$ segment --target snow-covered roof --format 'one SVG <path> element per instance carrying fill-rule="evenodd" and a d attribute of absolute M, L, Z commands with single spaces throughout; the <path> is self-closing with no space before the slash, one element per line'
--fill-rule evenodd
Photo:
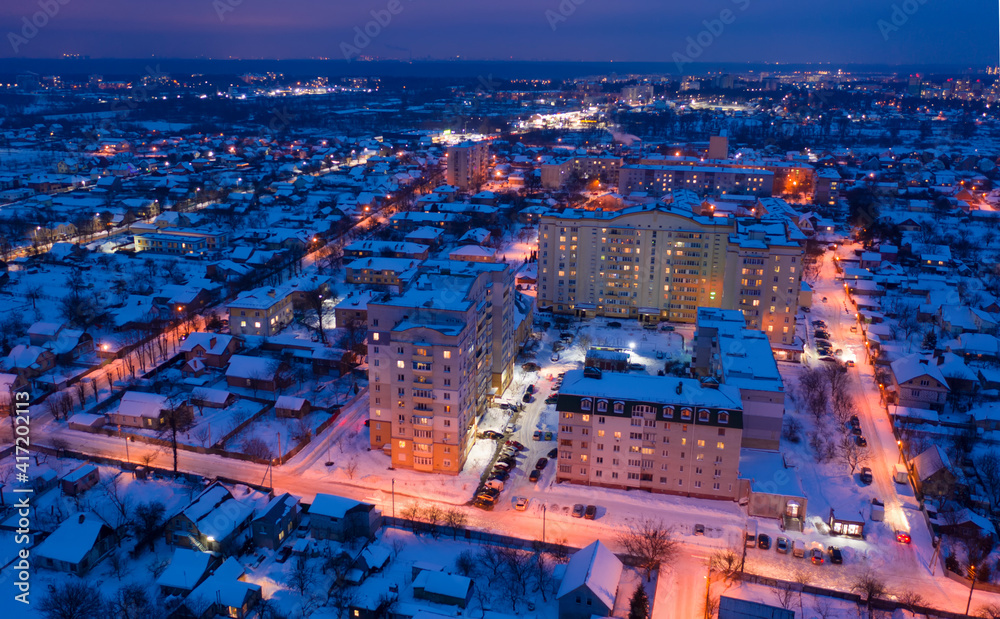
<path fill-rule="evenodd" d="M 348 511 L 364 503 L 344 497 L 322 493 L 319 493 L 309 508 L 309 513 L 321 515 L 339 519 L 343 519 Z"/>
<path fill-rule="evenodd" d="M 738 388 L 724 384 L 714 388 L 703 388 L 697 379 L 632 374 L 604 373 L 601 378 L 590 378 L 585 376 L 583 370 L 571 370 L 566 373 L 560 393 L 575 396 L 615 398 L 625 400 L 731 409 L 742 409 L 741 397 Z M 677 385 L 681 386 L 678 393 Z"/>
<path fill-rule="evenodd" d="M 190 352 L 200 345 L 209 354 L 217 355 L 223 353 L 232 341 L 233 335 L 199 332 L 188 334 L 188 337 L 183 341 L 178 350 L 181 352 Z"/>
<path fill-rule="evenodd" d="M 234 355 L 230 358 L 230 362 L 226 372 L 227 377 L 269 380 L 275 373 L 276 360 L 262 357 L 253 357 L 242 355 Z"/>
<path fill-rule="evenodd" d="M 947 385 L 945 377 L 933 360 L 919 354 L 919 353 L 915 353 L 896 360 L 891 363 L 891 369 L 897 383 L 902 384 L 919 377 L 927 375 L 934 379 L 943 385 Z"/>
<path fill-rule="evenodd" d="M 97 470 L 95 466 L 91 464 L 86 464 L 78 467 L 63 477 L 63 480 L 70 483 L 74 483 L 84 478 L 92 472 Z"/>
<path fill-rule="evenodd" d="M 159 586 L 182 590 L 191 590 L 201 579 L 208 567 L 212 554 L 184 548 L 175 548 L 170 564 L 156 581 Z"/>
<path fill-rule="evenodd" d="M 622 563 L 601 541 L 596 541 L 572 555 L 566 569 L 565 574 L 556 596 L 557 600 L 583 586 L 589 589 L 607 608 L 613 608 L 623 567 Z"/>
<path fill-rule="evenodd" d="M 170 408 L 167 396 L 157 394 L 133 391 L 129 391 L 124 394 L 120 400 L 117 412 L 123 415 L 159 419 L 162 410 L 166 410 Z"/>
<path fill-rule="evenodd" d="M 110 527 L 93 512 L 82 512 L 72 516 L 66 520 L 34 550 L 38 556 L 75 565 L 79 563 L 95 545 L 100 537 L 102 528 L 107 528 L 110 534 Z"/>
<path fill-rule="evenodd" d="M 951 466 L 947 455 L 938 445 L 934 445 L 912 459 L 911 463 L 916 474 L 919 480 L 925 480 L 942 469 L 950 470 Z"/>
<path fill-rule="evenodd" d="M 203 387 L 197 387 L 192 390 L 190 399 L 213 404 L 224 404 L 232 394 L 226 390 Z"/>
<path fill-rule="evenodd" d="M 468 577 L 430 570 L 422 570 L 413 581 L 413 588 L 422 588 L 426 593 L 462 599 L 466 598 L 473 581 Z"/>
<path fill-rule="evenodd" d="M 261 586 L 239 580 L 245 571 L 234 558 L 230 557 L 208 578 L 191 593 L 185 600 L 185 605 L 198 616 L 202 616 L 211 605 L 218 602 L 227 607 L 241 608 L 246 601 L 247 594 L 251 591 L 261 592 Z M 191 609 L 191 604 L 198 607 Z"/>
<path fill-rule="evenodd" d="M 220 540 L 224 539 L 253 513 L 254 507 L 236 500 L 225 486 L 214 482 L 189 504 L 182 512 L 189 520 L 197 526 L 200 533 L 205 536 Z"/>
<path fill-rule="evenodd" d="M 281 395 L 274 404 L 275 408 L 291 410 L 295 410 L 296 411 L 301 410 L 306 403 L 306 399 L 285 395 Z"/>

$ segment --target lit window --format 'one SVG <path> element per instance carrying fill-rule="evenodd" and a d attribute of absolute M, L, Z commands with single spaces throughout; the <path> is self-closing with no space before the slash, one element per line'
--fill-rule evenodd
<path fill-rule="evenodd" d="M 724 449 L 724 442 L 720 442 L 722 441 L 718 442 L 717 443 L 717 448 L 720 449 Z"/>
<path fill-rule="evenodd" d="M 397 363 L 397 368 L 399 368 L 401 369 L 405 368 L 405 362 L 402 360 L 398 360 Z"/>
<path fill-rule="evenodd" d="M 254 323 L 256 329 L 257 328 L 261 328 L 261 322 L 258 321 Z"/>
<path fill-rule="evenodd" d="M 399 449 L 400 447 L 401 449 L 406 447 L 406 441 L 402 441 L 402 440 L 398 442 Z"/>
<path fill-rule="evenodd" d="M 443 358 L 446 359 L 450 359 L 451 357 L 451 351 L 447 351 L 447 350 L 443 352 Z"/>
<path fill-rule="evenodd" d="M 379 341 L 379 333 L 373 333 L 372 336 L 374 341 Z"/>

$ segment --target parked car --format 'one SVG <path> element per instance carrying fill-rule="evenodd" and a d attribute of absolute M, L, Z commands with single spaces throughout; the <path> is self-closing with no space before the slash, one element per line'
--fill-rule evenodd
<path fill-rule="evenodd" d="M 537 482 L 540 478 L 541 472 L 540 470 L 532 470 L 528 477 L 529 481 L 533 483 Z"/>
<path fill-rule="evenodd" d="M 871 469 L 868 467 L 863 467 L 861 470 L 860 477 L 861 482 L 866 485 L 870 485 L 873 481 L 873 477 Z"/>
<path fill-rule="evenodd" d="M 834 357 L 827 355 L 820 357 L 820 361 L 822 361 L 826 363 L 837 363 L 837 361 Z"/>
<path fill-rule="evenodd" d="M 694 531 L 694 535 L 704 535 L 705 533 L 705 525 L 701 524 L 696 524 L 695 523 L 693 533 Z"/>
<path fill-rule="evenodd" d="M 494 489 L 498 491 L 502 491 L 504 487 L 504 482 L 496 479 L 486 481 L 485 488 Z"/>
<path fill-rule="evenodd" d="M 760 534 L 757 541 L 758 545 L 758 548 L 765 550 L 770 549 L 771 543 L 770 537 L 764 534 Z"/>
<path fill-rule="evenodd" d="M 811 550 L 809 554 L 811 560 L 813 564 L 820 565 L 824 563 L 824 556 L 822 550 L 817 548 Z"/>
<path fill-rule="evenodd" d="M 489 511 L 493 510 L 496 502 L 488 499 L 476 498 L 473 504 L 477 508 Z"/>
<path fill-rule="evenodd" d="M 596 517 L 596 512 L 597 508 L 593 505 L 588 505 L 585 510 L 584 518 L 590 520 L 594 520 Z"/>
<path fill-rule="evenodd" d="M 584 514 L 586 507 L 582 504 L 575 504 L 572 509 L 571 515 L 575 518 L 582 518 Z"/>
<path fill-rule="evenodd" d="M 849 328 L 852 333 L 856 333 L 858 332 L 858 328 L 857 325 L 853 325 Z"/>
<path fill-rule="evenodd" d="M 514 440 L 506 440 L 506 445 L 514 448 L 519 451 L 525 450 L 527 448 L 523 444 L 518 441 Z"/>
<path fill-rule="evenodd" d="M 860 421 L 857 415 L 852 415 L 850 418 L 849 425 L 853 428 L 860 428 Z"/>
<path fill-rule="evenodd" d="M 545 401 L 546 404 L 553 404 L 557 401 L 558 397 L 557 394 L 552 394 L 546 398 Z"/>
<path fill-rule="evenodd" d="M 845 363 L 847 367 L 855 367 L 856 364 L 855 361 L 856 360 L 850 359 L 845 362 Z"/>
<path fill-rule="evenodd" d="M 514 502 L 514 506 L 515 510 L 520 511 L 525 511 L 529 503 L 529 498 L 521 496 L 515 498 Z"/>
<path fill-rule="evenodd" d="M 820 319 L 816 319 L 818 320 L 813 320 L 811 324 L 815 327 L 826 327 L 826 323 L 822 320 Z"/>
<path fill-rule="evenodd" d="M 488 479 L 490 480 L 494 479 L 502 481 L 506 481 L 510 475 L 509 471 L 505 470 L 495 470 L 490 473 Z"/>
<path fill-rule="evenodd" d="M 555 459 L 557 457 L 558 453 L 558 448 L 553 448 L 547 453 L 547 457 L 551 459 Z"/>
<path fill-rule="evenodd" d="M 516 426 L 512 423 L 508 423 L 505 427 L 505 433 L 512 433 L 516 430 Z"/>
<path fill-rule="evenodd" d="M 540 458 L 539 458 L 535 465 L 535 469 L 538 470 L 543 470 L 547 464 L 548 460 L 544 457 Z"/>
<path fill-rule="evenodd" d="M 832 564 L 843 564 L 843 556 L 841 551 L 838 547 L 830 546 L 828 550 L 830 556 L 830 560 Z"/>
<path fill-rule="evenodd" d="M 494 464 L 494 469 L 502 471 L 507 471 L 514 466 L 504 461 L 499 461 Z"/>
<path fill-rule="evenodd" d="M 481 435 L 483 438 L 495 440 L 501 438 L 503 435 L 499 432 L 491 430 L 487 430 L 481 433 Z"/>
<path fill-rule="evenodd" d="M 608 323 L 608 327 L 611 328 L 620 328 L 622 327 L 622 323 L 616 321 L 612 321 Z"/>
<path fill-rule="evenodd" d="M 526 403 L 530 402 L 532 399 L 532 394 L 528 392 L 527 392 L 523 394 L 522 400 L 525 404 Z"/>
<path fill-rule="evenodd" d="M 858 447 L 863 447 L 861 448 L 867 447 L 867 441 L 865 437 L 860 435 L 855 437 L 855 442 Z"/>
<path fill-rule="evenodd" d="M 862 429 L 859 427 L 852 427 L 851 432 L 852 435 L 859 437 L 862 435 Z"/>
<path fill-rule="evenodd" d="M 550 441 L 554 439 L 554 435 L 551 431 L 548 431 L 544 432 L 544 440 L 546 441 Z"/>
<path fill-rule="evenodd" d="M 824 302 L 824 303 L 828 301 L 828 298 L 824 296 L 823 298 L 822 296 L 822 302 Z"/>
<path fill-rule="evenodd" d="M 783 554 L 788 554 L 789 550 L 789 538 L 782 536 L 776 537 L 775 546 L 777 552 Z"/>
<path fill-rule="evenodd" d="M 824 329 L 816 329 L 814 336 L 815 338 L 824 339 L 830 339 L 830 333 Z"/>
<path fill-rule="evenodd" d="M 793 557 L 798 558 L 804 558 L 805 550 L 803 544 L 800 542 L 791 541 L 791 553 Z"/>
<path fill-rule="evenodd" d="M 533 440 L 537 441 L 541 440 L 542 436 L 542 432 L 537 430 L 535 431 L 534 431 L 532 436 Z"/>
<path fill-rule="evenodd" d="M 896 531 L 896 538 L 897 542 L 905 544 L 911 544 L 911 537 L 908 533 L 900 531 Z"/>

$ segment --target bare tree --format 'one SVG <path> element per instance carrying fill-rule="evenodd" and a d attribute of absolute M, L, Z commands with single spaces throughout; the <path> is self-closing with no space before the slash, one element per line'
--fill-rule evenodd
<path fill-rule="evenodd" d="M 625 527 L 617 533 L 616 539 L 626 553 L 638 559 L 638 566 L 644 570 L 647 581 L 651 581 L 652 571 L 659 569 L 662 564 L 671 560 L 676 553 L 678 543 L 671 528 L 658 519 L 645 518 L 631 520 Z"/>
<path fill-rule="evenodd" d="M 169 441 L 173 456 L 173 471 L 176 476 L 178 469 L 178 436 L 191 428 L 194 424 L 194 417 L 190 406 L 185 402 L 169 401 L 167 410 L 163 413 L 161 426 L 158 432 L 161 438 L 165 438 Z"/>
<path fill-rule="evenodd" d="M 146 542 L 152 547 L 164 523 L 165 509 L 164 504 L 158 501 L 152 501 L 147 503 L 141 503 L 135 507 L 135 515 L 132 526 L 137 540 L 136 549 L 140 549 Z"/>
<path fill-rule="evenodd" d="M 501 589 L 506 593 L 513 612 L 517 612 L 517 602 L 524 599 L 527 594 L 527 590 L 534 567 L 532 553 L 519 549 L 507 547 L 500 547 L 499 551 L 504 577 L 500 582 Z"/>
<path fill-rule="evenodd" d="M 795 590 L 787 583 L 779 583 L 771 589 L 771 591 L 776 602 L 780 607 L 786 610 L 791 610 L 794 604 L 795 596 Z"/>
<path fill-rule="evenodd" d="M 121 473 L 106 476 L 99 481 L 98 485 L 106 502 L 114 508 L 112 523 L 120 542 L 120 536 L 131 521 L 134 504 L 132 497 L 128 495 L 121 483 Z"/>
<path fill-rule="evenodd" d="M 266 442 L 259 437 L 254 436 L 243 441 L 241 448 L 242 453 L 251 457 L 267 461 L 272 460 L 272 453 L 270 448 Z"/>
<path fill-rule="evenodd" d="M 292 589 L 299 593 L 300 597 L 305 597 L 306 593 L 313 585 L 316 579 L 315 571 L 308 561 L 306 555 L 299 555 L 293 564 L 291 572 L 289 576 L 289 584 Z"/>
<path fill-rule="evenodd" d="M 870 568 L 866 568 L 863 572 L 857 574 L 851 584 L 851 591 L 857 593 L 866 604 L 866 609 L 870 618 L 874 600 L 886 597 L 888 593 L 888 588 L 884 581 Z"/>
<path fill-rule="evenodd" d="M 438 527 L 444 515 L 443 511 L 436 504 L 432 503 L 424 510 L 424 518 L 428 525 L 430 532 L 434 537 L 438 537 L 439 529 Z"/>
<path fill-rule="evenodd" d="M 813 368 L 805 368 L 799 378 L 798 393 L 799 399 L 802 403 L 805 411 L 812 415 L 819 422 L 823 420 L 827 411 L 827 383 L 821 370 Z"/>
<path fill-rule="evenodd" d="M 738 550 L 732 547 L 718 550 L 714 551 L 709 559 L 709 566 L 710 570 L 722 576 L 727 582 L 731 580 L 739 570 L 742 558 L 742 549 Z"/>
<path fill-rule="evenodd" d="M 855 441 L 853 435 L 846 435 L 842 437 L 839 447 L 839 454 L 843 461 L 850 469 L 851 475 L 855 473 L 858 467 L 867 463 L 870 459 L 870 455 L 868 450 L 859 446 Z"/>
<path fill-rule="evenodd" d="M 990 450 L 975 459 L 975 467 L 979 477 L 989 497 L 992 506 L 995 510 L 1000 504 L 1000 458 L 995 450 Z"/>
<path fill-rule="evenodd" d="M 46 619 L 102 619 L 106 616 L 104 612 L 104 599 L 99 589 L 81 580 L 67 580 L 54 585 L 53 589 L 49 590 L 41 600 L 39 604 L 39 610 Z"/>
<path fill-rule="evenodd" d="M 455 507 L 451 507 L 444 512 L 444 521 L 445 525 L 451 528 L 453 533 L 453 538 L 457 538 L 458 530 L 466 526 L 467 520 L 467 515 L 462 511 Z"/>

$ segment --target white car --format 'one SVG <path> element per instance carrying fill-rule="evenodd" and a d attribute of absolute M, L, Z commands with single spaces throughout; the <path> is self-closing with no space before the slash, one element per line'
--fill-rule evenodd
<path fill-rule="evenodd" d="M 529 503 L 529 499 L 527 497 L 519 496 L 514 499 L 514 508 L 518 511 L 525 511 Z"/>

